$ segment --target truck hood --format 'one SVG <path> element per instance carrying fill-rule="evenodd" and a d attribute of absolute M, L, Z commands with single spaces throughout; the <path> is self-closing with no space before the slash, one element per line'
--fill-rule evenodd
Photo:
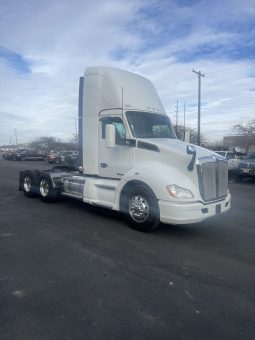
<path fill-rule="evenodd" d="M 196 159 L 203 157 L 214 156 L 221 158 L 220 156 L 214 153 L 214 152 L 202 147 L 189 143 L 184 142 L 177 139 L 161 138 L 148 138 L 144 139 L 138 139 L 146 143 L 152 144 L 158 147 L 159 151 L 164 154 L 170 154 L 175 157 L 177 158 L 181 158 L 185 157 L 186 158 L 191 159 L 192 155 L 187 155 L 187 145 L 192 145 L 195 147 L 196 151 Z"/>
<path fill-rule="evenodd" d="M 161 138 L 140 138 L 137 142 L 136 154 L 135 158 L 136 168 L 135 173 L 139 173 L 141 177 L 141 180 L 147 181 L 154 190 L 159 191 L 158 187 L 164 189 L 166 184 L 175 184 L 179 186 L 190 190 L 194 195 L 194 200 L 200 200 L 198 172 L 196 162 L 198 159 L 212 157 L 211 161 L 215 161 L 217 158 L 222 159 L 222 157 L 207 149 L 188 143 L 183 142 L 177 139 Z M 193 168 L 190 165 L 192 164 L 193 154 L 187 154 L 187 145 L 194 145 L 196 152 L 196 156 Z M 166 192 L 166 190 L 162 190 L 158 195 L 161 199 L 169 200 L 169 196 Z M 155 185 L 160 181 L 161 181 L 161 185 Z M 158 181 L 154 180 L 158 177 Z"/>

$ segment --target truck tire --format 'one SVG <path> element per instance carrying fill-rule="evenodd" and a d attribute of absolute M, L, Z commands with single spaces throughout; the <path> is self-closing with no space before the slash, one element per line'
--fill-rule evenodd
<path fill-rule="evenodd" d="M 25 196 L 30 197 L 34 197 L 38 196 L 38 182 L 35 174 L 31 171 L 25 171 L 23 174 L 21 181 L 21 188 Z"/>
<path fill-rule="evenodd" d="M 127 216 L 129 223 L 132 228 L 142 232 L 147 232 L 155 230 L 159 225 L 160 221 L 159 216 L 159 209 L 158 202 L 152 190 L 147 187 L 143 185 L 137 185 L 132 189 L 125 194 L 124 205 L 124 210 Z"/>
<path fill-rule="evenodd" d="M 59 190 L 54 189 L 52 185 L 52 183 L 50 177 L 44 175 L 40 177 L 39 182 L 39 195 L 42 201 L 45 202 L 51 202 L 56 201 L 59 197 L 60 195 Z"/>

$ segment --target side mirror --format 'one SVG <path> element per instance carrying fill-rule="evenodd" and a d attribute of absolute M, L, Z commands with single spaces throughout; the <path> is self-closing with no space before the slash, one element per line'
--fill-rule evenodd
<path fill-rule="evenodd" d="M 196 149 L 194 145 L 187 145 L 187 154 L 192 154 L 196 153 Z"/>
<path fill-rule="evenodd" d="M 192 158 L 187 168 L 188 168 L 188 171 L 192 171 L 193 170 L 196 157 L 196 149 L 194 145 L 187 145 L 187 149 L 186 149 L 188 156 L 189 154 L 192 155 Z"/>
<path fill-rule="evenodd" d="M 106 126 L 105 135 L 105 139 L 106 147 L 112 148 L 115 147 L 116 142 L 115 144 L 116 134 L 115 125 L 111 124 L 107 124 Z"/>

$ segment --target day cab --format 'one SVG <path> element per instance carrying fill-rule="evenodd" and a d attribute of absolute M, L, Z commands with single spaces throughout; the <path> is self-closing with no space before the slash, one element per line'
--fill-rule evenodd
<path fill-rule="evenodd" d="M 148 79 L 133 73 L 107 67 L 88 67 L 80 81 L 79 111 L 80 165 L 79 170 L 69 171 L 56 168 L 45 171 L 23 171 L 20 175 L 20 189 L 28 196 L 40 195 L 43 201 L 49 201 L 57 198 L 62 195 L 79 199 L 86 203 L 101 206 L 109 209 L 123 212 L 135 229 L 142 231 L 149 231 L 155 229 L 160 223 L 179 224 L 187 224 L 199 222 L 205 219 L 229 211 L 231 204 L 231 196 L 228 189 L 228 169 L 227 162 L 220 156 L 204 148 L 183 142 L 177 139 L 171 122 L 165 111 L 153 85 Z"/>

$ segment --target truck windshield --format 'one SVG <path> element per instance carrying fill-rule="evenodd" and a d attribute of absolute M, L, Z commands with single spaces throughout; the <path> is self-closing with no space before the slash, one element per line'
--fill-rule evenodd
<path fill-rule="evenodd" d="M 168 117 L 164 115 L 145 112 L 131 111 L 127 111 L 126 115 L 133 137 L 140 138 L 167 138 L 176 139 L 176 135 Z"/>

